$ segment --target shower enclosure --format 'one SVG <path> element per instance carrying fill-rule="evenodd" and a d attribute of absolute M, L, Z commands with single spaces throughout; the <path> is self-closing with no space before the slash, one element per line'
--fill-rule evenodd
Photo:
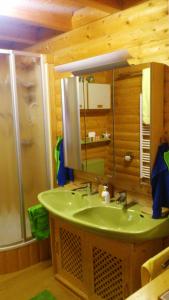
<path fill-rule="evenodd" d="M 25 242 L 31 239 L 31 234 L 27 210 L 31 206 L 37 203 L 37 194 L 40 192 L 50 188 L 49 151 L 48 122 L 46 97 L 45 90 L 43 56 L 31 53 L 27 53 L 8 50 L 0 50 L 0 247 L 5 247 Z"/>

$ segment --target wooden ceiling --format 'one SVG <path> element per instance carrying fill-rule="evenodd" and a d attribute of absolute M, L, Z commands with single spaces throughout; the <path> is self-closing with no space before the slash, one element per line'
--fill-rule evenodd
<path fill-rule="evenodd" d="M 28 47 L 40 41 L 48 39 L 52 37 L 71 30 L 88 23 L 104 17 L 141 2 L 147 1 L 145 0 L 3 0 L 5 1 L 0 0 L 0 48 L 7 49 L 16 49 L 20 50 Z"/>

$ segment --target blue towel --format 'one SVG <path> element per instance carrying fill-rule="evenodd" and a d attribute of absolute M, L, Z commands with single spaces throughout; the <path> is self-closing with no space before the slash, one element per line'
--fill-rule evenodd
<path fill-rule="evenodd" d="M 152 189 L 153 203 L 153 215 L 152 217 L 156 219 L 161 217 L 162 207 L 166 207 L 169 208 L 169 171 L 166 164 L 164 160 L 164 152 L 169 151 L 169 145 L 166 143 L 164 143 L 159 146 L 155 163 L 152 171 L 151 180 Z"/>
<path fill-rule="evenodd" d="M 74 177 L 73 170 L 64 166 L 64 155 L 63 142 L 63 138 L 61 142 L 60 141 L 59 152 L 59 157 L 60 163 L 57 175 L 57 179 L 58 183 L 59 186 L 63 186 L 69 181 L 74 181 Z"/>

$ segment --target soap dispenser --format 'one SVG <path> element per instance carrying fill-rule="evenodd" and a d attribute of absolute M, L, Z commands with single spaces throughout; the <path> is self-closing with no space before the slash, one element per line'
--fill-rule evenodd
<path fill-rule="evenodd" d="M 104 185 L 103 190 L 101 195 L 103 199 L 106 204 L 110 203 L 110 194 L 108 190 L 108 188 L 109 187 L 105 186 Z"/>

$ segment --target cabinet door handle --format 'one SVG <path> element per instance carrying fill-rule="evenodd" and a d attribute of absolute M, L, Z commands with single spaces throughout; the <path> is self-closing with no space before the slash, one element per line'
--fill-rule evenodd
<path fill-rule="evenodd" d="M 97 105 L 98 108 L 102 108 L 104 106 L 100 104 L 101 105 Z"/>

